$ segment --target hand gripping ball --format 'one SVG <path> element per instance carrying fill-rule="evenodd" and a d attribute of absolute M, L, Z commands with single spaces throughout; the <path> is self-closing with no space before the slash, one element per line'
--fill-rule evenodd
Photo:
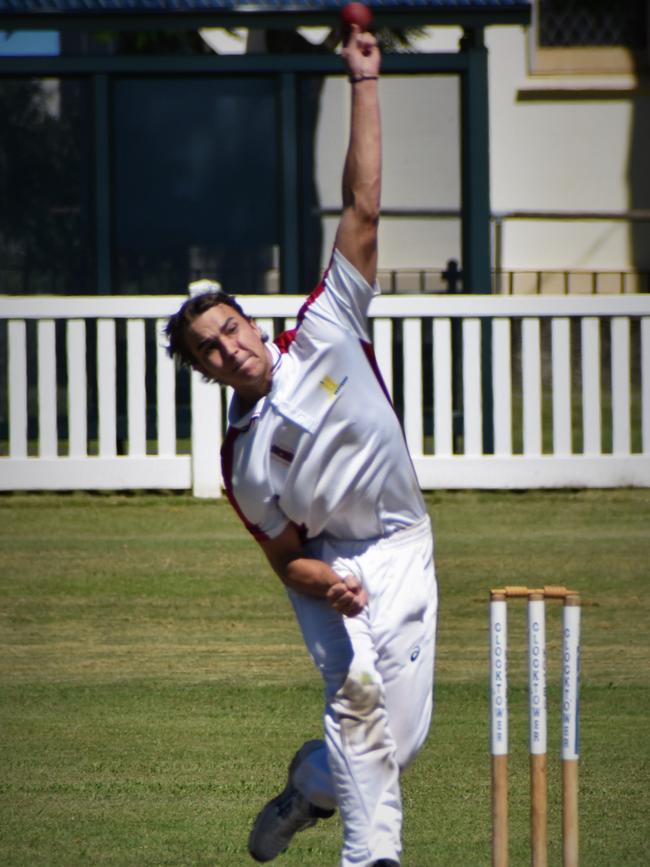
<path fill-rule="evenodd" d="M 341 8 L 341 18 L 344 25 L 349 28 L 353 24 L 358 26 L 362 32 L 367 31 L 371 25 L 373 20 L 373 15 L 371 10 L 364 3 L 358 2 L 350 2 Z"/>

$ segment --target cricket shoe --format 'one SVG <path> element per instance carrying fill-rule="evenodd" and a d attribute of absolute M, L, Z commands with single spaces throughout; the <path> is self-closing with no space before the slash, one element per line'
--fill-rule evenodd
<path fill-rule="evenodd" d="M 399 863 L 391 859 L 381 859 L 372 863 L 372 867 L 400 867 Z"/>
<path fill-rule="evenodd" d="M 253 859 L 259 862 L 269 862 L 285 851 L 294 835 L 316 824 L 317 820 L 331 817 L 336 811 L 320 808 L 308 801 L 294 786 L 293 779 L 296 771 L 304 759 L 312 752 L 322 746 L 322 741 L 315 740 L 306 742 L 296 753 L 289 767 L 287 786 L 281 793 L 268 802 L 257 817 L 250 834 L 248 844 L 249 852 Z"/>

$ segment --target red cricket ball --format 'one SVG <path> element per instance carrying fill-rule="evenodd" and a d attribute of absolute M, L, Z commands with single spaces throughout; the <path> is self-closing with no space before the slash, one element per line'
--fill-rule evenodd
<path fill-rule="evenodd" d="M 373 20 L 372 10 L 363 3 L 359 2 L 350 2 L 341 8 L 341 18 L 344 25 L 348 27 L 354 24 L 358 26 L 362 32 L 366 32 L 371 25 Z"/>

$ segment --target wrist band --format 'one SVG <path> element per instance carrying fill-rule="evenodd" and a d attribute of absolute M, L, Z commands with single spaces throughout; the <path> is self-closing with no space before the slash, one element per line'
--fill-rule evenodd
<path fill-rule="evenodd" d="M 372 74 L 365 74 L 362 73 L 358 74 L 349 76 L 349 80 L 352 84 L 367 80 L 378 80 L 379 76 Z"/>

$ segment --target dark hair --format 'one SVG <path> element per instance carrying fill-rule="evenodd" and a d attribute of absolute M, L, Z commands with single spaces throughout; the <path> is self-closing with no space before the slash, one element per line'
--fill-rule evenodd
<path fill-rule="evenodd" d="M 187 338 L 188 331 L 193 321 L 208 310 L 217 305 L 225 305 L 234 309 L 245 319 L 250 320 L 233 296 L 219 290 L 205 292 L 187 299 L 175 314 L 170 317 L 165 325 L 164 332 L 168 341 L 166 349 L 170 357 L 176 357 L 182 366 L 191 366 L 197 361 L 189 346 Z"/>

